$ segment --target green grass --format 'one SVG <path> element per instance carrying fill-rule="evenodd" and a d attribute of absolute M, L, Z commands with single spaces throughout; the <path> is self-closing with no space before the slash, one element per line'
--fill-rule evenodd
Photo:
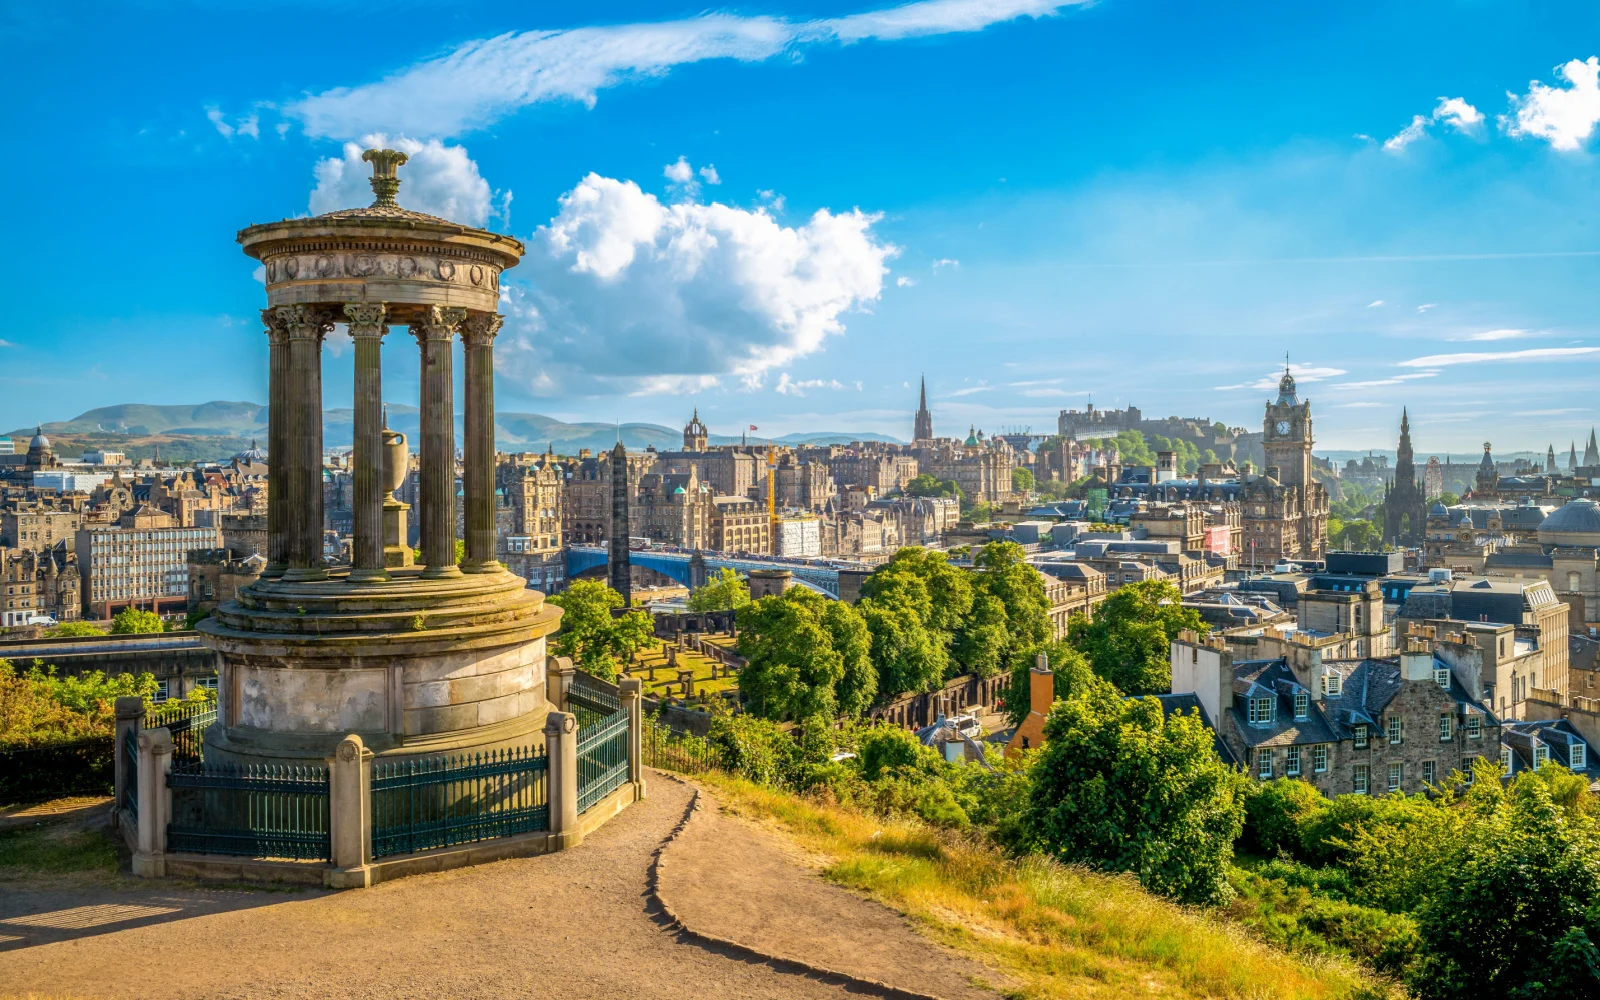
<path fill-rule="evenodd" d="M 1011 860 L 985 844 L 915 822 L 873 816 L 718 775 L 704 776 L 729 811 L 777 828 L 824 862 L 824 877 L 872 896 L 907 915 L 925 933 L 991 967 L 1015 984 L 1008 995 L 1019 998 L 1122 998 L 1160 996 L 1249 1000 L 1331 1000 L 1385 996 L 1387 988 L 1344 957 L 1292 955 L 1261 941 L 1220 916 L 1183 908 L 1144 892 L 1131 877 L 1102 874 L 1036 857 Z"/>
<path fill-rule="evenodd" d="M 0 832 L 0 876 L 17 875 L 83 873 L 117 873 L 119 865 L 119 857 L 116 843 L 108 830 L 102 828 L 84 829 L 67 824 L 47 824 L 42 826 Z"/>

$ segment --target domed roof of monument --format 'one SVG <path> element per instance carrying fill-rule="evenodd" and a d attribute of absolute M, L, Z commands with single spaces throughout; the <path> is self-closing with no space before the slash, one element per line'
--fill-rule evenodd
<path fill-rule="evenodd" d="M 1538 530 L 1540 542 L 1547 544 L 1578 545 L 1600 545 L 1600 505 L 1588 498 L 1575 498 L 1548 515 L 1540 524 Z"/>
<path fill-rule="evenodd" d="M 1287 365 L 1279 384 L 1278 404 L 1295 404 L 1297 400 L 1296 383 Z"/>
<path fill-rule="evenodd" d="M 48 449 L 51 447 L 49 439 L 42 433 L 42 426 L 36 426 L 36 432 L 30 441 L 30 448 L 37 448 Z"/>
<path fill-rule="evenodd" d="M 232 459 L 242 465 L 262 464 L 267 461 L 267 453 L 259 448 L 256 440 L 252 439 L 250 448 L 234 455 Z"/>
<path fill-rule="evenodd" d="M 1443 517 L 1448 516 L 1448 508 L 1442 502 L 1436 500 L 1429 510 L 1429 516 L 1434 516 Z"/>

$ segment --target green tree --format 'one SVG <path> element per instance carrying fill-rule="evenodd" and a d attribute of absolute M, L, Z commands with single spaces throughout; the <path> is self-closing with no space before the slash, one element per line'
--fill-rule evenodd
<path fill-rule="evenodd" d="M 959 499 L 963 496 L 956 482 L 949 480 L 941 480 L 929 473 L 923 473 L 909 481 L 902 492 L 910 497 L 954 497 Z"/>
<path fill-rule="evenodd" d="M 44 636 L 49 638 L 68 637 L 101 636 L 106 635 L 106 630 L 85 621 L 68 621 L 51 627 L 45 630 Z"/>
<path fill-rule="evenodd" d="M 974 556 L 974 608 L 983 595 L 999 600 L 1005 615 L 1006 643 L 996 664 L 1007 664 L 1021 651 L 1038 647 L 1051 638 L 1052 629 L 1043 579 L 1039 572 L 1027 562 L 1024 549 L 1015 542 L 989 542 Z M 981 629 L 987 623 L 974 614 L 972 621 L 974 628 Z M 966 650 L 968 635 L 960 634 L 956 639 Z M 975 670 L 987 667 L 987 662 L 968 666 Z"/>
<path fill-rule="evenodd" d="M 1424 951 L 1410 982 L 1423 1000 L 1449 1000 L 1481 996 L 1537 1000 L 1600 995 L 1600 856 L 1591 825 L 1574 823 L 1551 798 L 1548 784 L 1524 772 L 1506 794 L 1495 788 L 1478 793 L 1484 814 L 1444 872 L 1443 885 L 1424 902 L 1417 913 Z"/>
<path fill-rule="evenodd" d="M 992 507 L 986 502 L 980 502 L 967 507 L 963 512 L 963 517 L 975 523 L 984 523 L 990 521 L 993 515 Z"/>
<path fill-rule="evenodd" d="M 688 600 L 688 611 L 695 613 L 732 610 L 750 603 L 750 594 L 747 582 L 732 567 L 723 567 L 708 579 L 705 585 L 691 594 Z"/>
<path fill-rule="evenodd" d="M 1364 551 L 1377 549 L 1382 543 L 1381 530 L 1372 520 L 1358 519 L 1344 522 L 1336 542 L 1343 549 Z M 1333 537 L 1330 524 L 1330 538 Z"/>
<path fill-rule="evenodd" d="M 551 603 L 563 609 L 561 627 L 551 646 L 554 654 L 571 657 L 578 668 L 603 679 L 612 680 L 637 651 L 655 643 L 653 621 L 649 613 L 641 609 L 630 610 L 620 616 L 613 615 L 613 609 L 623 608 L 623 597 L 604 583 L 591 580 L 577 580 L 565 592 L 547 598 Z"/>
<path fill-rule="evenodd" d="M 1460 501 L 1459 495 L 1446 491 L 1439 496 L 1438 500 L 1447 507 L 1458 505 Z"/>
<path fill-rule="evenodd" d="M 1015 656 L 1010 668 L 1008 682 L 1001 695 L 1004 711 L 1011 726 L 1019 725 L 1027 716 L 1031 708 L 1031 686 L 1030 675 L 1037 653 L 1044 652 L 1053 675 L 1053 700 L 1060 700 L 1086 690 L 1095 677 L 1087 659 L 1066 640 L 1054 640 L 1034 649 L 1024 650 Z"/>
<path fill-rule="evenodd" d="M 1243 819 L 1242 776 L 1223 763 L 1214 750 L 1212 734 L 1196 713 L 1167 716 L 1155 698 L 1124 698 L 1109 683 L 1096 679 L 1082 692 L 1056 704 L 1045 726 L 1045 743 L 1033 767 L 1034 785 L 1028 812 L 1028 830 L 1039 847 L 1064 861 L 1134 874 L 1145 888 L 1190 904 L 1219 904 L 1232 895 L 1225 874 Z"/>
<path fill-rule="evenodd" d="M 923 618 L 913 605 L 866 598 L 857 605 L 871 639 L 871 660 L 877 672 L 877 689 L 886 700 L 902 693 L 919 693 L 934 690 L 943 682 L 949 662 L 948 653 L 940 634 L 927 628 Z"/>
<path fill-rule="evenodd" d="M 819 715 L 829 719 L 863 710 L 876 692 L 876 680 L 869 652 L 868 629 L 857 609 L 838 602 L 830 602 L 809 590 L 794 588 L 782 595 L 755 600 L 738 610 L 739 651 L 749 662 L 740 672 L 740 691 L 752 713 L 771 720 L 802 720 Z"/>
<path fill-rule="evenodd" d="M 862 596 L 883 599 L 906 586 L 900 578 L 905 575 L 913 576 L 921 581 L 927 596 L 927 604 L 923 614 L 928 627 L 951 634 L 957 630 L 970 612 L 974 593 L 973 577 L 966 569 L 950 564 L 947 553 L 916 547 L 899 549 L 890 561 L 873 572 L 862 584 Z"/>
<path fill-rule="evenodd" d="M 1245 821 L 1243 841 L 1249 849 L 1270 858 L 1280 855 L 1298 855 L 1300 848 L 1300 825 L 1307 817 L 1325 807 L 1327 801 L 1316 787 L 1308 782 L 1290 778 L 1280 778 L 1248 788 L 1245 800 Z"/>
<path fill-rule="evenodd" d="M 121 611 L 112 619 L 111 634 L 135 634 L 158 633 L 165 631 L 165 627 L 159 615 L 153 612 L 140 610 L 130 606 Z"/>
<path fill-rule="evenodd" d="M 1015 467 L 1012 472 L 1012 490 L 1018 492 L 1031 492 L 1035 487 L 1035 477 L 1029 469 L 1022 467 Z"/>
<path fill-rule="evenodd" d="M 1182 607 L 1180 590 L 1170 582 L 1149 580 L 1126 585 L 1113 592 L 1096 610 L 1093 619 L 1075 615 L 1069 624 L 1069 640 L 1088 657 L 1096 672 L 1129 695 L 1163 693 L 1171 689 L 1170 643 L 1183 628 L 1203 633 L 1208 629 L 1195 610 Z"/>

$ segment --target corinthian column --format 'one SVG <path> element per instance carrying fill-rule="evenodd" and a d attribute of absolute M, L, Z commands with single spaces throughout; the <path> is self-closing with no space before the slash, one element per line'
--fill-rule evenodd
<path fill-rule="evenodd" d="M 307 581 L 327 579 L 322 551 L 323 523 L 321 349 L 323 337 L 332 328 L 331 313 L 308 305 L 277 306 L 276 317 L 286 326 L 288 341 L 285 448 L 289 460 L 286 481 L 287 506 L 283 524 L 288 538 L 287 567 L 282 578 L 286 581 Z"/>
<path fill-rule="evenodd" d="M 493 341 L 503 323 L 503 317 L 495 313 L 478 313 L 469 317 L 462 326 L 465 363 L 465 467 L 464 482 L 465 504 L 465 559 L 461 568 L 467 573 L 494 573 L 503 568 L 496 558 L 494 471 L 494 402 Z"/>
<path fill-rule="evenodd" d="M 381 369 L 381 343 L 388 330 L 385 305 L 378 303 L 348 303 L 343 307 L 355 347 L 354 400 L 353 496 L 352 500 L 353 538 L 351 581 L 382 581 L 390 578 L 384 567 L 383 538 L 383 475 Z"/>
<path fill-rule="evenodd" d="M 454 459 L 452 360 L 452 338 L 467 315 L 464 309 L 433 306 L 422 309 L 410 328 L 419 342 L 421 365 L 420 529 L 425 577 L 455 576 L 461 572 L 455 558 Z"/>
<path fill-rule="evenodd" d="M 288 565 L 289 542 L 284 520 L 288 507 L 286 429 L 288 425 L 288 329 L 271 308 L 260 312 L 269 339 L 268 470 L 268 564 L 261 575 L 266 578 L 281 577 Z"/>

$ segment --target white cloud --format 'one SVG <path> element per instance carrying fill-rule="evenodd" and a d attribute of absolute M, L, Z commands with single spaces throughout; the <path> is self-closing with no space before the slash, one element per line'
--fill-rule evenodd
<path fill-rule="evenodd" d="M 1434 355 L 1397 362 L 1400 367 L 1432 367 L 1498 361 L 1553 361 L 1600 354 L 1600 347 L 1577 347 L 1573 348 L 1542 348 L 1500 352 L 1474 352 Z"/>
<path fill-rule="evenodd" d="M 827 380 L 817 379 L 796 381 L 791 379 L 789 373 L 785 372 L 780 375 L 778 383 L 774 387 L 774 391 L 780 394 L 801 397 L 805 396 L 808 391 L 820 389 L 840 391 L 852 388 L 834 379 Z M 858 391 L 862 385 L 858 381 L 854 386 Z"/>
<path fill-rule="evenodd" d="M 1425 313 L 1430 310 L 1437 307 L 1437 303 L 1425 303 L 1416 307 L 1416 313 L 1420 315 Z"/>
<path fill-rule="evenodd" d="M 915 280 L 905 275 L 897 276 L 896 283 L 897 287 L 912 287 L 916 284 Z"/>
<path fill-rule="evenodd" d="M 1336 368 L 1290 364 L 1289 369 L 1297 383 L 1314 383 L 1342 375 L 1347 374 L 1346 370 Z M 1247 389 L 1264 390 L 1277 390 L 1283 373 L 1281 369 L 1277 369 L 1254 381 L 1215 387 L 1218 391 Z"/>
<path fill-rule="evenodd" d="M 1402 384 L 1409 380 L 1436 377 L 1440 374 L 1437 370 L 1417 373 L 1404 374 L 1381 379 L 1364 381 L 1334 383 L 1327 388 L 1341 390 L 1346 389 L 1376 387 Z"/>
<path fill-rule="evenodd" d="M 1065 380 L 1061 378 L 1054 378 L 1052 379 L 1029 380 L 1009 382 L 1007 386 L 1019 388 L 1041 386 L 1058 385 Z"/>
<path fill-rule="evenodd" d="M 380 129 L 420 135 L 452 136 L 491 124 L 530 104 L 571 99 L 593 107 L 599 90 L 636 80 L 662 77 L 678 66 L 713 59 L 758 62 L 816 44 L 847 44 L 869 39 L 890 40 L 938 34 L 977 31 L 990 25 L 1023 17 L 1040 18 L 1089 0 L 922 0 L 893 8 L 830 19 L 795 22 L 768 16 L 745 16 L 716 12 L 674 21 L 514 32 L 467 42 L 446 53 L 362 86 L 334 88 L 290 103 L 284 111 L 313 136 L 345 138 Z"/>
<path fill-rule="evenodd" d="M 709 164 L 698 171 L 698 173 L 705 182 L 710 185 L 720 185 L 721 180 L 714 164 Z"/>
<path fill-rule="evenodd" d="M 1502 116 L 1501 124 L 1512 137 L 1532 136 L 1547 140 L 1555 150 L 1576 151 L 1592 133 L 1600 115 L 1600 58 L 1592 56 L 1586 61 L 1573 59 L 1554 71 L 1568 82 L 1568 87 L 1552 87 L 1535 80 L 1530 82 L 1528 94 L 1521 96 L 1510 94 L 1513 110 L 1511 116 Z"/>
<path fill-rule="evenodd" d="M 663 170 L 663 176 L 670 182 L 675 184 L 686 185 L 694 183 L 694 171 L 684 156 L 680 156 L 676 162 L 666 165 Z"/>
<path fill-rule="evenodd" d="M 483 226 L 493 214 L 508 223 L 511 192 L 493 192 L 464 147 L 444 145 L 436 139 L 422 142 L 401 136 L 391 138 L 379 134 L 364 136 L 360 143 L 345 143 L 340 157 L 320 160 L 314 167 L 317 184 L 310 197 L 310 211 L 314 214 L 371 204 L 373 197 L 370 185 L 371 165 L 360 159 L 364 148 L 385 147 L 407 152 L 409 160 L 400 170 L 401 188 L 397 200 L 403 207 L 474 226 Z"/>
<path fill-rule="evenodd" d="M 221 136 L 231 139 L 236 135 L 259 139 L 259 116 L 254 113 L 240 117 L 230 124 L 221 109 L 215 106 L 207 106 L 205 115 Z"/>
<path fill-rule="evenodd" d="M 1471 334 L 1458 339 L 1471 342 L 1480 342 L 1497 341 L 1523 338 L 1529 336 L 1529 331 L 1518 329 L 1495 329 Z"/>
<path fill-rule="evenodd" d="M 1406 127 L 1383 143 L 1383 148 L 1390 153 L 1398 153 L 1426 135 L 1429 126 L 1441 122 L 1458 132 L 1471 134 L 1476 132 L 1485 120 L 1483 114 L 1462 98 L 1441 97 L 1434 111 L 1428 116 L 1416 115 Z"/>
<path fill-rule="evenodd" d="M 206 111 L 206 115 L 218 132 L 225 138 L 231 138 L 236 130 L 226 122 L 225 117 L 219 108 L 209 107 Z"/>
<path fill-rule="evenodd" d="M 1384 305 L 1384 300 L 1379 299 L 1372 302 L 1366 308 L 1371 308 L 1380 307 Z"/>
<path fill-rule="evenodd" d="M 14 343 L 3 339 L 0 339 L 0 348 L 13 347 L 18 346 Z"/>
<path fill-rule="evenodd" d="M 1383 147 L 1387 152 L 1399 152 L 1425 135 L 1429 120 L 1422 116 L 1418 115 L 1413 117 L 1412 122 L 1399 132 L 1384 142 Z"/>
<path fill-rule="evenodd" d="M 948 258 L 940 258 L 933 261 L 932 266 L 935 270 L 945 267 L 950 267 L 959 268 L 960 264 L 959 260 Z"/>
<path fill-rule="evenodd" d="M 948 398 L 954 398 L 963 397 L 983 392 L 992 391 L 995 387 L 980 383 L 979 385 L 965 388 L 954 391 L 949 394 Z"/>
<path fill-rule="evenodd" d="M 686 200 L 669 206 L 634 183 L 590 174 L 560 198 L 560 213 L 534 233 L 524 263 L 507 277 L 509 327 L 500 354 L 503 371 L 539 395 L 625 390 L 671 391 L 671 385 L 735 375 L 749 389 L 761 387 L 768 371 L 820 350 L 827 336 L 843 332 L 846 312 L 867 308 L 880 297 L 896 247 L 878 239 L 873 228 L 879 217 L 856 210 L 837 214 L 821 209 L 801 226 L 783 226 L 766 211 Z"/>

